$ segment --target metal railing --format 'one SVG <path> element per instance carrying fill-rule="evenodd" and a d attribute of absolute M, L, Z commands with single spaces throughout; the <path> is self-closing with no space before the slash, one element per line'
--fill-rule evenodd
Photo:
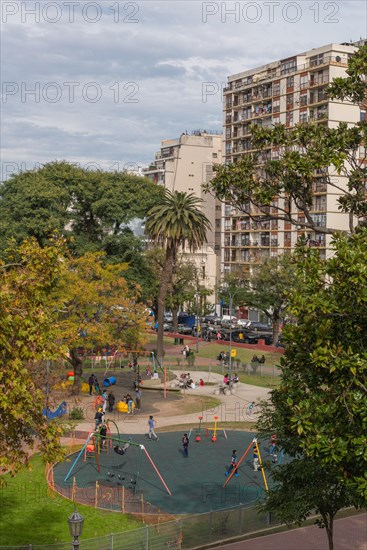
<path fill-rule="evenodd" d="M 92 539 L 80 539 L 80 550 L 151 550 L 174 549 L 188 550 L 230 539 L 258 532 L 279 524 L 269 515 L 259 514 L 254 507 L 241 505 L 234 508 L 223 509 L 186 517 L 155 525 L 147 525 L 138 529 L 115 533 Z M 0 550 L 65 550 L 71 548 L 71 542 L 42 545 L 0 546 Z"/>

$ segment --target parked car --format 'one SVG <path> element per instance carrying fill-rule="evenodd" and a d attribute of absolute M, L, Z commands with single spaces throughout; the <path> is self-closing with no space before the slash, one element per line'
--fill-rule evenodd
<path fill-rule="evenodd" d="M 258 322 L 253 321 L 252 320 L 247 328 L 248 328 L 251 330 L 259 332 L 272 332 L 272 327 L 266 324 Z"/>
<path fill-rule="evenodd" d="M 208 315 L 203 318 L 203 321 L 206 323 L 214 325 L 216 324 L 220 324 L 220 323 L 222 319 L 220 316 L 216 315 L 212 314 L 214 315 Z"/>
<path fill-rule="evenodd" d="M 187 325 L 178 325 L 178 333 L 180 334 L 184 334 L 191 335 L 192 333 L 192 327 Z"/>
<path fill-rule="evenodd" d="M 238 319 L 237 324 L 242 327 L 247 328 L 250 326 L 251 323 L 252 322 L 247 319 Z"/>

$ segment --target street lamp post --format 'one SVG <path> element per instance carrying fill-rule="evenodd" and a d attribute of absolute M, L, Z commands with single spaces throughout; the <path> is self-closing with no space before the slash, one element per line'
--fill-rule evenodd
<path fill-rule="evenodd" d="M 232 385 L 232 312 L 233 298 L 233 294 L 229 290 L 229 295 L 230 299 L 229 304 L 230 328 L 229 341 L 229 386 L 231 389 Z"/>
<path fill-rule="evenodd" d="M 69 516 L 68 521 L 69 528 L 70 534 L 73 538 L 72 544 L 73 550 L 79 550 L 79 537 L 82 533 L 84 520 L 83 516 L 77 512 L 75 506 L 73 514 Z"/>
<path fill-rule="evenodd" d="M 198 353 L 199 349 L 199 300 L 199 294 L 195 294 L 196 304 L 196 353 Z"/>

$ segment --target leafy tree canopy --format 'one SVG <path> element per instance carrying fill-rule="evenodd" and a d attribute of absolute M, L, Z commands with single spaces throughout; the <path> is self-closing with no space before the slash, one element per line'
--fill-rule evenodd
<path fill-rule="evenodd" d="M 35 438 L 46 460 L 54 461 L 60 458 L 61 448 L 59 444 L 60 426 L 46 420 L 41 411 L 45 406 L 42 379 L 46 370 L 39 371 L 46 360 L 59 358 L 58 332 L 51 295 L 58 283 L 61 267 L 59 259 L 63 252 L 63 242 L 50 243 L 42 249 L 34 240 L 24 241 L 19 250 L 15 248 L 8 252 L 8 264 L 0 262 L 0 386 L 1 396 L 0 419 L 0 472 L 9 471 L 14 475 L 27 461 L 30 450 L 34 448 Z"/>
<path fill-rule="evenodd" d="M 339 482 L 358 493 L 365 505 L 367 501 L 367 286 L 367 228 L 362 228 L 352 235 L 338 235 L 333 241 L 335 255 L 324 262 L 315 251 L 301 247 L 296 252 L 298 273 L 301 283 L 291 297 L 289 311 L 297 319 L 297 323 L 286 327 L 285 332 L 288 344 L 281 360 L 282 377 L 280 386 L 271 393 L 271 404 L 267 407 L 260 421 L 260 427 L 264 433 L 277 433 L 281 445 L 290 456 L 295 457 L 299 454 L 315 461 L 323 468 L 332 468 Z"/>
<path fill-rule="evenodd" d="M 0 253 L 4 254 L 7 238 L 14 238 L 19 244 L 25 237 L 35 237 L 40 244 L 44 245 L 55 230 L 68 239 L 69 248 L 77 255 L 82 255 L 86 252 L 105 250 L 112 255 L 115 251 L 121 254 L 121 249 L 130 245 L 132 241 L 127 241 L 124 226 L 135 218 L 144 218 L 146 213 L 163 193 L 162 189 L 147 179 L 123 172 L 89 171 L 64 161 L 49 163 L 38 169 L 24 172 L 12 176 L 0 186 L 0 241 L 3 247 Z M 117 256 L 116 261 L 122 261 Z"/>
<path fill-rule="evenodd" d="M 89 253 L 81 257 L 67 261 L 63 265 L 60 281 L 55 293 L 55 308 L 58 313 L 57 324 L 63 343 L 67 348 L 69 352 L 68 358 L 74 369 L 74 386 L 75 392 L 79 391 L 82 362 L 78 352 L 78 348 L 95 349 L 99 346 L 114 344 L 123 348 L 130 347 L 134 349 L 140 349 L 145 340 L 145 330 L 147 326 L 147 312 L 144 304 L 140 303 L 140 291 L 138 287 L 130 289 L 124 277 L 128 264 L 104 264 L 104 253 Z"/>

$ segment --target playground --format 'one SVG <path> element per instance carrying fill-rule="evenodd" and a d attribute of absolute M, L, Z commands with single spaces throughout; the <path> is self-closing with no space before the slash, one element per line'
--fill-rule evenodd
<path fill-rule="evenodd" d="M 143 434 L 124 436 L 110 433 L 99 453 L 87 452 L 88 443 L 93 442 L 94 449 L 100 448 L 100 441 L 91 435 L 81 452 L 71 454 L 66 460 L 54 466 L 52 479 L 56 489 L 63 494 L 78 501 L 80 494 L 83 502 L 99 507 L 113 510 L 152 513 L 163 512 L 167 514 L 192 514 L 231 507 L 241 504 L 252 504 L 264 496 L 266 479 L 263 470 L 254 471 L 253 466 L 254 433 L 222 430 L 219 425 L 215 432 L 214 428 L 208 431 L 194 426 L 190 433 L 189 456 L 185 458 L 182 445 L 183 432 L 168 432 L 159 434 L 159 441 L 150 440 Z M 226 477 L 225 473 L 229 466 L 233 449 L 238 451 L 238 475 Z M 269 457 L 268 445 L 265 441 L 261 447 L 260 459 L 268 461 Z M 114 448 L 125 451 L 120 455 Z"/>

